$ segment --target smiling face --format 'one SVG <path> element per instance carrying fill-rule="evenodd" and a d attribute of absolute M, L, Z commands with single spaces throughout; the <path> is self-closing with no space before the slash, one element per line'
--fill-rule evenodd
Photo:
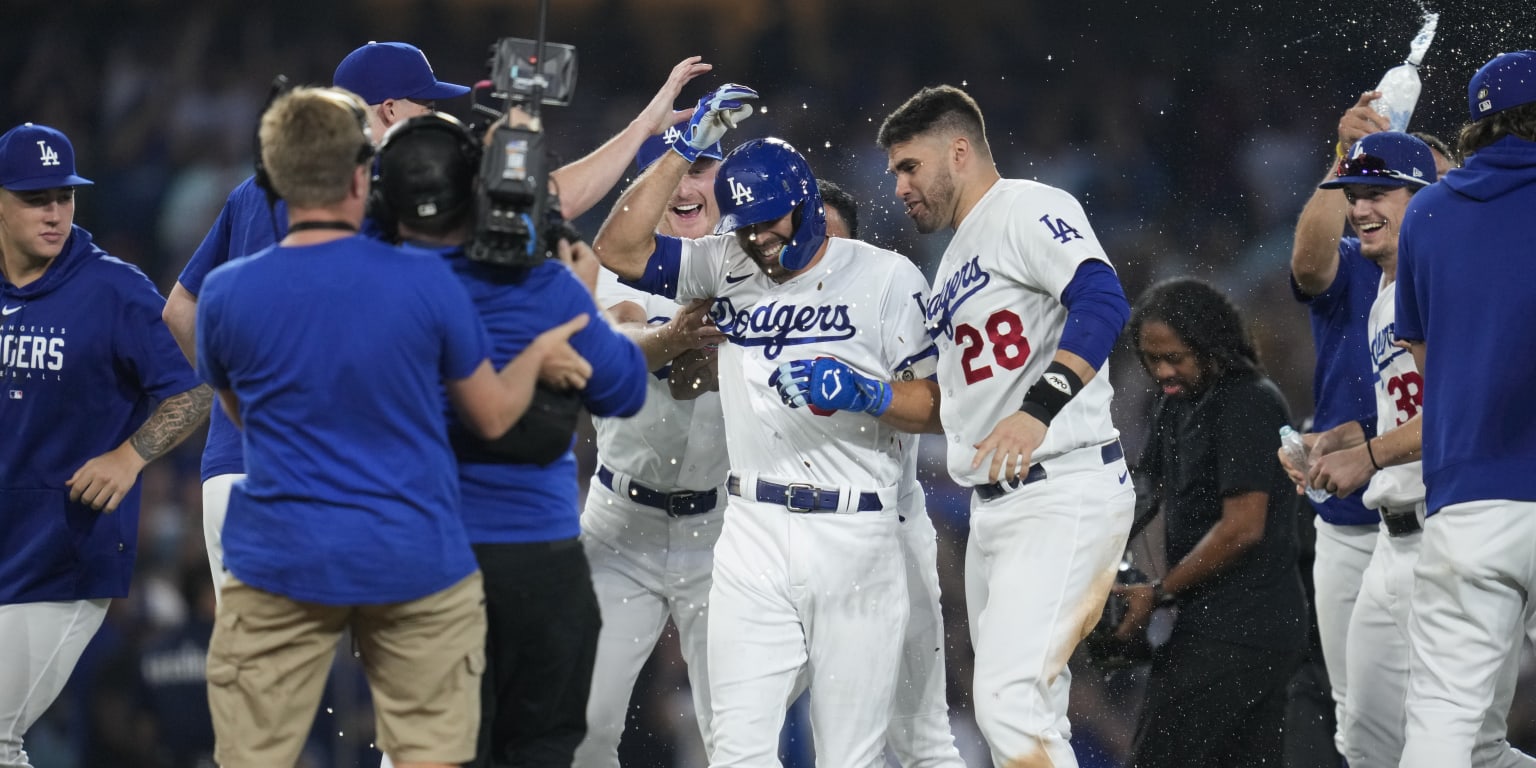
<path fill-rule="evenodd" d="M 948 142 L 935 134 L 922 134 L 908 141 L 890 145 L 888 152 L 888 169 L 896 178 L 896 195 L 902 202 L 909 217 L 913 219 L 920 233 L 927 234 L 952 225 L 956 207 L 956 185 L 948 161 Z"/>
<path fill-rule="evenodd" d="M 70 235 L 75 209 L 75 191 L 72 186 L 48 189 L 23 191 L 0 190 L 0 252 L 5 254 L 7 262 L 34 264 L 50 261 L 59 255 Z"/>
<path fill-rule="evenodd" d="M 780 257 L 783 249 L 793 236 L 793 210 L 790 213 L 774 221 L 744 227 L 735 231 L 736 240 L 752 261 L 771 279 L 781 282 L 791 277 L 792 273 L 780 264 Z"/>
<path fill-rule="evenodd" d="M 1148 320 L 1142 326 L 1139 333 L 1139 356 L 1146 371 L 1158 385 L 1163 395 L 1167 397 L 1189 397 L 1198 394 L 1204 386 L 1206 377 L 1198 357 L 1168 324 L 1157 320 Z"/>
<path fill-rule="evenodd" d="M 712 234 L 720 216 L 714 195 L 714 183 L 719 167 L 719 161 L 702 157 L 695 161 L 681 181 L 668 203 L 661 227 L 662 234 L 685 238 L 696 239 Z"/>
<path fill-rule="evenodd" d="M 1412 195 L 1406 188 L 1359 184 L 1352 184 L 1341 188 L 1349 204 L 1348 222 L 1360 239 L 1362 255 L 1376 263 L 1385 270 L 1395 269 L 1399 232 L 1405 210 Z"/>

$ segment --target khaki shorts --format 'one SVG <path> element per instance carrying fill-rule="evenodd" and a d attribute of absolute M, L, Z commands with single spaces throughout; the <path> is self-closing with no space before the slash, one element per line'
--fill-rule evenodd
<path fill-rule="evenodd" d="M 215 758 L 223 768 L 291 766 L 297 761 L 315 716 L 342 631 L 351 629 L 371 688 L 375 710 L 378 746 L 396 762 L 466 763 L 474 758 L 480 717 L 480 678 L 485 666 L 486 617 L 481 573 L 476 572 L 449 588 L 413 601 L 385 605 L 333 606 L 299 602 L 246 585 L 231 575 L 223 588 L 207 664 L 209 702 L 217 739 Z"/>

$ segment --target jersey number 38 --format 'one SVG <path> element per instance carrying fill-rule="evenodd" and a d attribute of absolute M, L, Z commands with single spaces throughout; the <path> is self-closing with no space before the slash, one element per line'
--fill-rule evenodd
<path fill-rule="evenodd" d="M 1011 310 L 1004 309 L 993 313 L 984 323 L 984 331 L 969 324 L 961 324 L 955 328 L 955 343 L 961 350 L 961 365 L 967 385 L 991 378 L 994 374 L 992 366 L 979 358 L 990 348 L 992 362 L 1007 370 L 1015 370 L 1025 365 L 1031 351 L 1030 344 L 1024 334 L 1023 324 L 1019 316 Z"/>

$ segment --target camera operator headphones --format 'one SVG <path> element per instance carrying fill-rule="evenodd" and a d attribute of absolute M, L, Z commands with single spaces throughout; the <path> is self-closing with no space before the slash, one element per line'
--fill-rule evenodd
<path fill-rule="evenodd" d="M 431 113 L 410 118 L 391 127 L 387 132 L 380 147 L 376 174 L 367 205 L 367 215 L 392 240 L 399 240 L 398 228 L 402 218 L 408 223 L 440 218 L 445 221 L 468 218 L 476 199 L 475 182 L 482 152 L 480 145 L 462 122 L 447 114 Z M 447 137 L 453 149 L 447 158 L 433 149 L 412 150 L 420 139 L 430 136 Z"/>

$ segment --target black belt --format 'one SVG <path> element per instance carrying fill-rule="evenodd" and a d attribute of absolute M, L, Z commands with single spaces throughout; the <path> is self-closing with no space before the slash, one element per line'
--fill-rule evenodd
<path fill-rule="evenodd" d="M 716 506 L 718 497 L 715 489 L 704 491 L 683 491 L 667 493 L 651 489 L 632 481 L 628 485 L 628 497 L 638 503 L 665 511 L 669 517 L 681 517 L 711 512 Z M 617 493 L 623 495 L 622 491 L 614 487 L 614 473 L 605 466 L 599 465 L 597 475 L 602 484 Z"/>
<path fill-rule="evenodd" d="M 1034 463 L 1025 475 L 1012 481 L 1002 481 L 973 487 L 975 491 L 983 501 L 993 500 L 1021 487 L 1046 479 L 1048 473 L 1041 463 Z M 1124 452 L 1121 443 L 1117 440 L 1101 446 L 1101 456 L 1104 464 L 1109 464 L 1123 458 Z"/>
<path fill-rule="evenodd" d="M 1410 508 L 1406 510 L 1393 512 L 1385 509 L 1381 510 L 1381 516 L 1389 535 L 1393 537 L 1399 537 L 1421 532 L 1422 528 L 1414 509 Z"/>
<path fill-rule="evenodd" d="M 759 502 L 781 505 L 793 512 L 809 513 L 820 512 L 835 512 L 840 508 L 840 491 L 820 489 L 808 484 L 794 483 L 783 485 L 757 480 L 755 500 Z M 877 493 L 865 492 L 859 494 L 857 511 L 880 511 L 883 506 Z M 727 483 L 728 493 L 742 497 L 740 478 L 732 474 Z"/>

